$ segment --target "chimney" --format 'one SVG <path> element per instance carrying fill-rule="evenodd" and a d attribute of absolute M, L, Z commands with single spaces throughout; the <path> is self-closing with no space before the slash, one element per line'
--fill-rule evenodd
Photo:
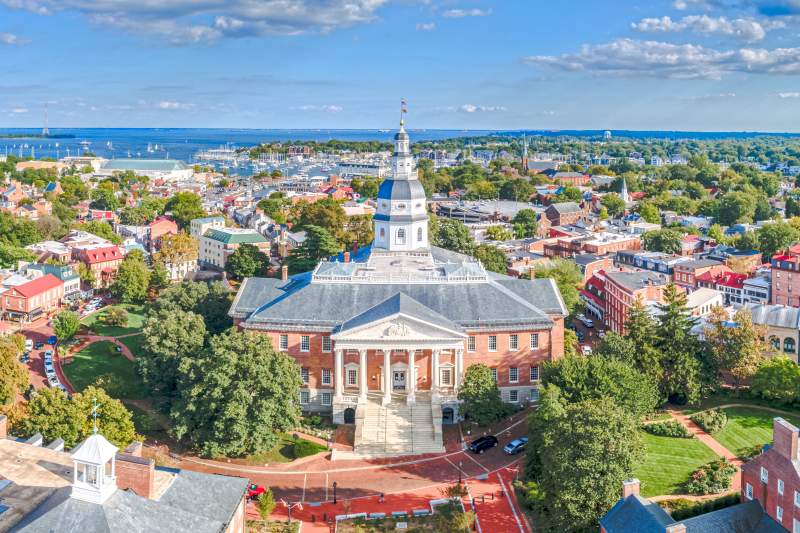
<path fill-rule="evenodd" d="M 7 416 L 3 415 L 0 415 L 0 439 L 4 439 L 7 438 L 8 434 L 8 421 Z"/>
<path fill-rule="evenodd" d="M 119 489 L 123 490 L 130 489 L 140 496 L 152 500 L 155 496 L 155 483 L 154 474 L 155 464 L 154 460 L 141 457 L 127 453 L 117 453 L 115 462 L 116 484 Z"/>
<path fill-rule="evenodd" d="M 286 265 L 282 265 L 281 268 L 281 280 L 283 281 L 287 281 L 288 279 L 288 266 Z"/>
<path fill-rule="evenodd" d="M 354 241 L 352 249 L 352 255 L 355 256 L 357 255 L 359 249 L 358 244 L 358 240 Z"/>
<path fill-rule="evenodd" d="M 774 443 L 773 447 L 781 456 L 793 461 L 798 458 L 798 434 L 800 430 L 796 427 L 780 417 L 773 418 L 773 437 Z"/>
<path fill-rule="evenodd" d="M 350 253 L 349 251 L 345 251 L 343 255 L 344 259 L 344 263 L 349 263 L 350 261 Z"/>
<path fill-rule="evenodd" d="M 630 496 L 635 495 L 639 495 L 640 491 L 640 480 L 636 478 L 634 478 L 623 481 L 622 494 L 622 499 L 626 499 Z"/>
<path fill-rule="evenodd" d="M 677 523 L 679 524 L 674 524 L 670 525 L 665 528 L 665 533 L 686 533 L 686 526 L 682 523 Z"/>

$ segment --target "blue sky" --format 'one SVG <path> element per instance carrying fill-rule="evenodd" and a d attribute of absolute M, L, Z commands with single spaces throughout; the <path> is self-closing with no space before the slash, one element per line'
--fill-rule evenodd
<path fill-rule="evenodd" d="M 410 101 L 409 125 L 416 128 L 525 129 L 641 129 L 800 131 L 800 0 L 675 0 L 663 1 L 587 0 L 0 0 L 0 127 L 41 127 L 46 102 L 51 126 L 86 127 L 387 128 L 396 125 L 399 98 Z"/>

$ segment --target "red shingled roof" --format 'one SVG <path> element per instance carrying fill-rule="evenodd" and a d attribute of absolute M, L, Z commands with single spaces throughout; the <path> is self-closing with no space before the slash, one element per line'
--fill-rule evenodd
<path fill-rule="evenodd" d="M 59 285 L 63 285 L 63 282 L 55 276 L 50 273 L 29 282 L 13 287 L 14 290 L 24 297 L 29 298 L 37 295 L 59 286 Z"/>
<path fill-rule="evenodd" d="M 105 262 L 124 258 L 119 248 L 116 245 L 107 247 L 97 248 L 86 250 L 83 254 L 89 264 L 92 264 Z"/>

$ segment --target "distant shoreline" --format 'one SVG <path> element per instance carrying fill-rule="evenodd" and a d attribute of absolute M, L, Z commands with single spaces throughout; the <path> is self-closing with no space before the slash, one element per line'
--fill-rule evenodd
<path fill-rule="evenodd" d="M 16 134 L 0 133 L 0 139 L 71 139 L 75 138 L 75 134 L 51 134 L 47 135 L 39 134 L 30 134 L 22 133 Z"/>

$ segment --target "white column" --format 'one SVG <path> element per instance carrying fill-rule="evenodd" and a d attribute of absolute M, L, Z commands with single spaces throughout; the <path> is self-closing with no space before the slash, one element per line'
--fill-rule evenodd
<path fill-rule="evenodd" d="M 408 350 L 408 367 L 409 369 L 407 379 L 406 389 L 408 394 L 407 399 L 407 403 L 411 404 L 415 404 L 416 379 L 415 364 L 415 350 Z"/>
<path fill-rule="evenodd" d="M 337 348 L 335 351 L 334 376 L 335 398 L 340 400 L 342 398 L 343 384 L 343 350 Z"/>
<path fill-rule="evenodd" d="M 431 377 L 432 399 L 438 399 L 439 395 L 439 355 L 440 351 L 438 349 L 432 351 L 431 358 L 432 361 L 431 366 L 431 371 L 432 375 Z"/>
<path fill-rule="evenodd" d="M 362 348 L 359 352 L 360 357 L 359 378 L 359 402 L 367 402 L 367 375 L 368 371 L 367 366 L 367 350 Z"/>
<path fill-rule="evenodd" d="M 384 390 L 383 405 L 391 404 L 391 390 L 392 386 L 391 379 L 391 349 L 383 349 L 384 357 L 384 363 L 383 367 L 384 379 Z"/>
<path fill-rule="evenodd" d="M 455 385 L 456 392 L 460 386 L 462 378 L 462 374 L 464 370 L 463 365 L 463 349 L 455 349 L 456 355 Z"/>

